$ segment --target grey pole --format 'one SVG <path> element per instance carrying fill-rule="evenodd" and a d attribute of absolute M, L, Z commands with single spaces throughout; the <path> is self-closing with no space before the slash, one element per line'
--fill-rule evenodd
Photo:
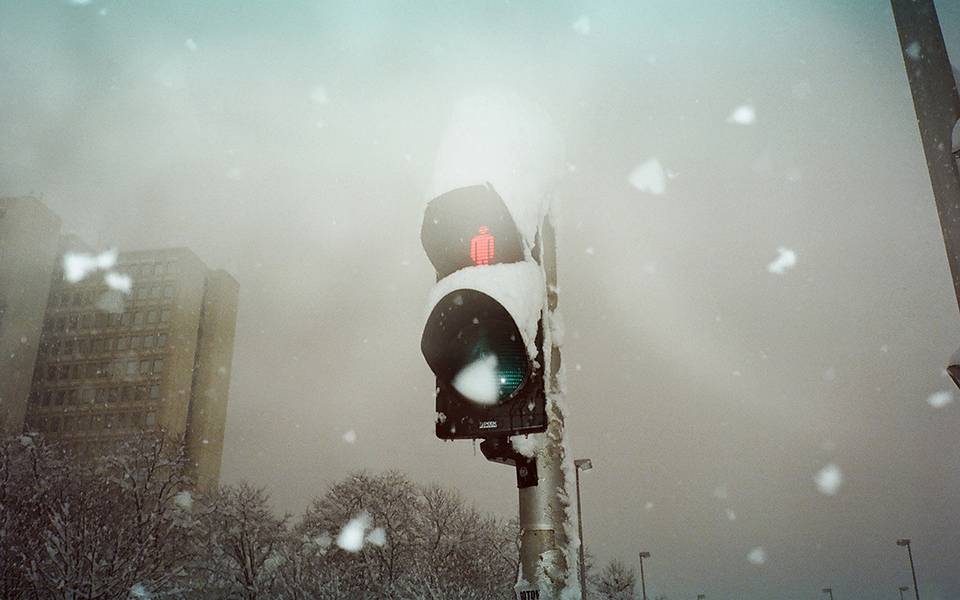
<path fill-rule="evenodd" d="M 554 600 L 559 597 L 571 565 L 568 560 L 569 541 L 565 534 L 564 524 L 570 500 L 560 490 L 567 490 L 564 465 L 570 466 L 571 457 L 566 456 L 563 442 L 564 432 L 564 414 L 555 401 L 562 393 L 559 378 L 561 355 L 556 340 L 551 340 L 549 355 L 542 358 L 549 363 L 549 372 L 545 378 L 545 390 L 547 401 L 548 428 L 544 435 L 546 442 L 536 455 L 539 479 L 538 485 L 519 489 L 520 563 L 520 577 L 535 588 L 543 587 L 550 590 L 549 596 L 540 600 Z M 551 330 L 550 321 L 558 304 L 555 232 L 549 214 L 541 227 L 540 261 L 546 277 L 547 299 L 544 314 L 545 322 L 543 328 L 546 336 Z M 552 555 L 548 569 L 539 569 L 543 555 Z M 539 593 L 534 591 L 523 598 L 540 599 Z M 544 581 L 540 581 L 541 573 Z"/>
<path fill-rule="evenodd" d="M 903 592 L 909 589 L 908 587 L 904 586 L 899 586 L 898 588 L 900 595 L 900 600 L 903 600 Z"/>
<path fill-rule="evenodd" d="M 642 590 L 642 600 L 647 600 L 646 592 L 645 587 L 645 580 L 643 564 L 643 559 L 651 557 L 649 552 L 639 552 L 640 568 Z"/>
<path fill-rule="evenodd" d="M 578 533 L 580 541 L 579 550 L 579 576 L 582 599 L 586 600 L 588 595 L 585 580 L 585 547 L 583 535 L 581 501 L 580 478 L 580 470 L 588 470 L 592 468 L 592 463 L 590 459 L 577 459 L 574 461 L 575 469 L 575 473 L 577 500 Z"/>
<path fill-rule="evenodd" d="M 832 588 L 823 588 L 822 592 L 825 593 L 829 594 L 830 598 L 830 600 L 833 600 L 833 595 Z"/>
<path fill-rule="evenodd" d="M 916 600 L 919 600 L 919 595 L 916 575 L 913 558 L 912 557 L 911 543 L 910 539 L 904 539 L 898 539 L 896 542 L 898 546 L 906 546 L 908 553 L 912 576 L 915 595 Z"/>

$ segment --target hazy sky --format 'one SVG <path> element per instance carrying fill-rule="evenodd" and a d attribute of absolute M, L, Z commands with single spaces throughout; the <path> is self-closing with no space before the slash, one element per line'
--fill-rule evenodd
<path fill-rule="evenodd" d="M 886 0 L 831 1 L 435 2 L 170 2 L 0 0 L 0 195 L 36 194 L 64 218 L 65 227 L 101 245 L 128 249 L 184 245 L 240 280 L 241 300 L 223 466 L 224 482 L 246 479 L 267 487 L 279 509 L 300 512 L 311 497 L 352 470 L 400 468 L 417 480 L 454 485 L 479 506 L 507 517 L 517 511 L 513 472 L 485 461 L 469 442 L 443 443 L 433 437 L 432 376 L 418 348 L 433 271 L 419 245 L 419 221 L 448 119 L 462 99 L 492 90 L 511 92 L 550 113 L 567 165 L 562 183 L 560 270 L 571 443 L 577 457 L 592 457 L 595 469 L 583 475 L 584 537 L 598 560 L 634 561 L 638 550 L 648 550 L 649 596 L 810 599 L 831 585 L 837 598 L 896 598 L 897 585 L 910 585 L 907 558 L 894 539 L 911 536 L 924 599 L 960 599 L 960 401 L 935 409 L 927 398 L 953 388 L 941 369 L 960 341 L 960 326 L 891 10 Z M 640 192 L 627 181 L 632 170 L 652 157 L 673 173 L 662 196 Z M 960 56 L 960 3 L 940 1 L 938 7 L 951 54 Z M 844 479 L 835 496 L 818 492 L 814 475 L 832 463 Z M 778 275 L 767 271 L 781 246 L 796 253 L 796 266 Z M 754 124 L 728 123 L 727 116 L 744 103 L 756 108 Z M 757 546 L 767 554 L 763 565 L 747 560 Z"/>

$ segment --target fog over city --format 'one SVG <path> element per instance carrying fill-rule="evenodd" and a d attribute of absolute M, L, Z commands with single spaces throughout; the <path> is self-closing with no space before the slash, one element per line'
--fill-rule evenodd
<path fill-rule="evenodd" d="M 454 181 L 556 195 L 568 445 L 594 468 L 581 474 L 584 541 L 598 567 L 616 558 L 633 567 L 644 550 L 648 597 L 814 599 L 828 586 L 839 599 L 896 598 L 897 586 L 912 585 L 906 554 L 894 540 L 909 537 L 924 599 L 960 599 L 960 396 L 943 369 L 960 342 L 960 321 L 893 15 L 888 1 L 583 2 L 125 2 L 98 0 L 0 2 L 0 196 L 35 196 L 63 219 L 63 227 L 103 251 L 187 246 L 210 267 L 225 269 L 239 282 L 239 309 L 220 481 L 265 486 L 277 511 L 299 514 L 325 487 L 356 471 L 400 470 L 416 482 L 449 485 L 483 511 L 515 518 L 518 497 L 513 470 L 487 461 L 471 441 L 442 442 L 435 437 L 434 376 L 419 350 L 429 295 L 437 277 L 419 242 L 424 205 Z M 522 157 L 512 180 L 502 159 L 485 179 L 467 134 L 484 147 L 501 134 Z M 949 54 L 960 62 L 960 2 L 936 1 Z"/>

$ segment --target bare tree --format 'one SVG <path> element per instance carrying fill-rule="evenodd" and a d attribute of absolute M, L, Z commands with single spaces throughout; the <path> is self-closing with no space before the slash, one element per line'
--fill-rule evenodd
<path fill-rule="evenodd" d="M 203 598 L 240 598 L 247 600 L 277 597 L 279 569 L 285 560 L 284 545 L 288 537 L 287 516 L 276 518 L 269 505 L 269 498 L 263 489 L 243 483 L 236 486 L 224 486 L 202 511 L 199 522 L 203 540 L 197 544 L 201 559 L 190 568 L 196 595 Z"/>
<path fill-rule="evenodd" d="M 633 600 L 635 596 L 635 590 L 636 579 L 634 571 L 628 568 L 618 560 L 612 560 L 598 575 L 595 582 L 595 589 L 600 598 L 607 600 Z"/>
<path fill-rule="evenodd" d="M 17 540 L 6 549 L 11 562 L 4 566 L 4 578 L 15 580 L 13 585 L 22 590 L 21 597 L 63 598 L 73 600 L 127 599 L 132 590 L 147 593 L 175 590 L 183 567 L 190 560 L 192 517 L 175 504 L 176 495 L 189 489 L 190 481 L 183 475 L 186 464 L 182 444 L 172 444 L 161 437 L 148 436 L 126 443 L 117 452 L 94 461 L 73 460 L 35 436 L 20 436 L 16 442 L 2 445 L 3 504 L 19 510 L 16 517 L 3 516 L 1 527 L 10 528 L 11 540 Z"/>

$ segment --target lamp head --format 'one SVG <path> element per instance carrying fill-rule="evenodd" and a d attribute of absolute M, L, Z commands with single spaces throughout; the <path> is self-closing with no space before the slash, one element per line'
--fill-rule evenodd
<path fill-rule="evenodd" d="M 908 539 L 898 539 L 895 543 L 899 546 L 909 546 L 910 544 L 910 540 Z"/>
<path fill-rule="evenodd" d="M 584 471 L 592 469 L 592 464 L 591 459 L 588 458 L 584 459 L 577 459 L 574 461 L 576 469 Z"/>
<path fill-rule="evenodd" d="M 640 551 L 639 556 L 642 560 L 644 558 L 648 558 L 652 555 L 648 552 L 641 552 Z"/>

